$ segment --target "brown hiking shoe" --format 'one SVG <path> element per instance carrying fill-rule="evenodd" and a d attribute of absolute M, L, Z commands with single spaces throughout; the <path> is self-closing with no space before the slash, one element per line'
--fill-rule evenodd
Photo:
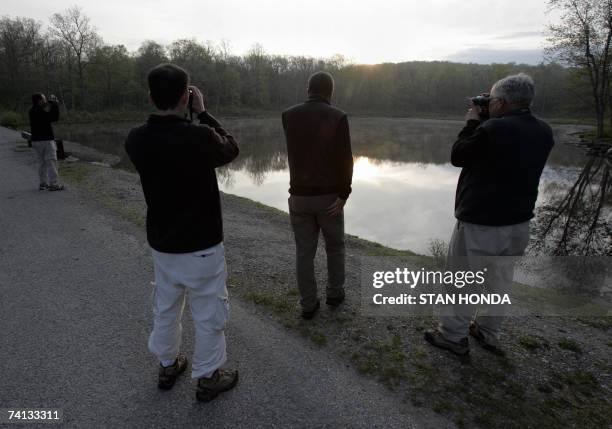
<path fill-rule="evenodd" d="M 187 366 L 188 361 L 184 354 L 179 353 L 173 365 L 167 367 L 163 367 L 160 363 L 158 385 L 159 389 L 168 390 L 172 388 L 178 376 L 184 372 Z"/>
<path fill-rule="evenodd" d="M 311 310 L 308 311 L 302 310 L 301 314 L 301 318 L 306 320 L 310 320 L 314 318 L 315 315 L 320 308 L 320 300 L 317 299 L 315 307 Z"/>
<path fill-rule="evenodd" d="M 327 297 L 326 300 L 326 305 L 336 308 L 340 306 L 343 302 L 344 302 L 345 298 L 344 292 L 342 295 L 335 297 Z"/>
<path fill-rule="evenodd" d="M 480 328 L 477 322 L 473 321 L 470 325 L 469 332 L 472 337 L 474 337 L 483 348 L 494 353 L 502 354 L 499 343 L 497 339 L 491 335 L 485 335 L 484 333 Z"/>
<path fill-rule="evenodd" d="M 221 393 L 230 390 L 238 383 L 238 370 L 217 369 L 210 378 L 203 377 L 198 379 L 196 394 L 197 399 L 202 402 L 207 402 L 212 400 L 217 397 Z"/>
<path fill-rule="evenodd" d="M 46 190 L 51 191 L 61 191 L 65 189 L 64 185 L 49 185 L 46 189 Z"/>
<path fill-rule="evenodd" d="M 451 341 L 445 338 L 443 334 L 437 329 L 430 329 L 425 331 L 424 337 L 426 341 L 436 347 L 448 350 L 458 355 L 464 356 L 469 354 L 469 345 L 467 337 L 462 339 L 458 342 Z"/>

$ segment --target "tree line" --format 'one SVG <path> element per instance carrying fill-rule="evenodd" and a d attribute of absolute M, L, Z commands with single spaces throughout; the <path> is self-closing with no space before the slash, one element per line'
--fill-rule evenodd
<path fill-rule="evenodd" d="M 123 45 L 106 44 L 80 8 L 74 7 L 50 17 L 47 26 L 30 18 L 4 16 L 0 21 L 0 109 L 24 113 L 30 105 L 30 95 L 34 92 L 52 93 L 58 96 L 67 112 L 138 111 L 149 109 L 146 74 L 154 66 L 163 62 L 174 62 L 189 71 L 193 83 L 204 89 L 208 105 L 217 112 L 279 111 L 304 99 L 308 76 L 318 70 L 327 70 L 335 76 L 336 84 L 335 103 L 352 114 L 404 116 L 461 116 L 467 103 L 466 98 L 489 90 L 493 82 L 506 75 L 522 71 L 533 76 L 538 87 L 533 109 L 544 117 L 571 118 L 592 117 L 595 109 L 589 95 L 589 83 L 578 65 L 542 64 L 535 66 L 514 63 L 485 65 L 453 63 L 445 61 L 389 63 L 374 65 L 353 64 L 340 55 L 327 58 L 276 55 L 268 53 L 258 44 L 243 55 L 232 54 L 228 43 L 201 43 L 194 39 L 181 39 L 165 45 L 150 40 L 143 43 L 136 52 L 131 52 Z"/>

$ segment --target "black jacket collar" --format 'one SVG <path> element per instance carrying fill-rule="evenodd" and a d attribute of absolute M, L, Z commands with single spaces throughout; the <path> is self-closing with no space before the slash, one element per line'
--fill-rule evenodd
<path fill-rule="evenodd" d="M 190 122 L 187 118 L 179 116 L 174 114 L 166 115 L 155 114 L 151 114 L 148 119 L 148 123 L 155 124 L 164 123 L 179 122 L 183 121 L 184 122 Z"/>
<path fill-rule="evenodd" d="M 529 107 L 525 107 L 527 108 L 521 108 L 512 110 L 509 112 L 503 115 L 504 117 L 509 116 L 514 116 L 531 114 L 531 111 Z"/>
<path fill-rule="evenodd" d="M 331 103 L 325 98 L 321 96 L 317 95 L 312 95 L 307 98 L 306 102 L 321 102 L 331 105 Z"/>

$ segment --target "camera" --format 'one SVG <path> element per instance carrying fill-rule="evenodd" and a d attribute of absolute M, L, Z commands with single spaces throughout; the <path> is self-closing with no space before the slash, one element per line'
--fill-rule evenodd
<path fill-rule="evenodd" d="M 481 95 L 474 97 L 469 98 L 469 99 L 473 105 L 480 107 L 480 113 L 479 115 L 483 121 L 489 118 L 489 105 L 491 98 L 489 94 L 481 94 Z"/>

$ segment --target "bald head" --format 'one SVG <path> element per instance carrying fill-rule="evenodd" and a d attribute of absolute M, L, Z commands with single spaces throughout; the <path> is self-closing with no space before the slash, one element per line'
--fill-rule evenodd
<path fill-rule="evenodd" d="M 308 83 L 308 91 L 309 95 L 317 95 L 326 98 L 330 99 L 333 93 L 334 86 L 334 82 L 333 78 L 331 74 L 327 72 L 319 71 L 310 76 Z"/>

